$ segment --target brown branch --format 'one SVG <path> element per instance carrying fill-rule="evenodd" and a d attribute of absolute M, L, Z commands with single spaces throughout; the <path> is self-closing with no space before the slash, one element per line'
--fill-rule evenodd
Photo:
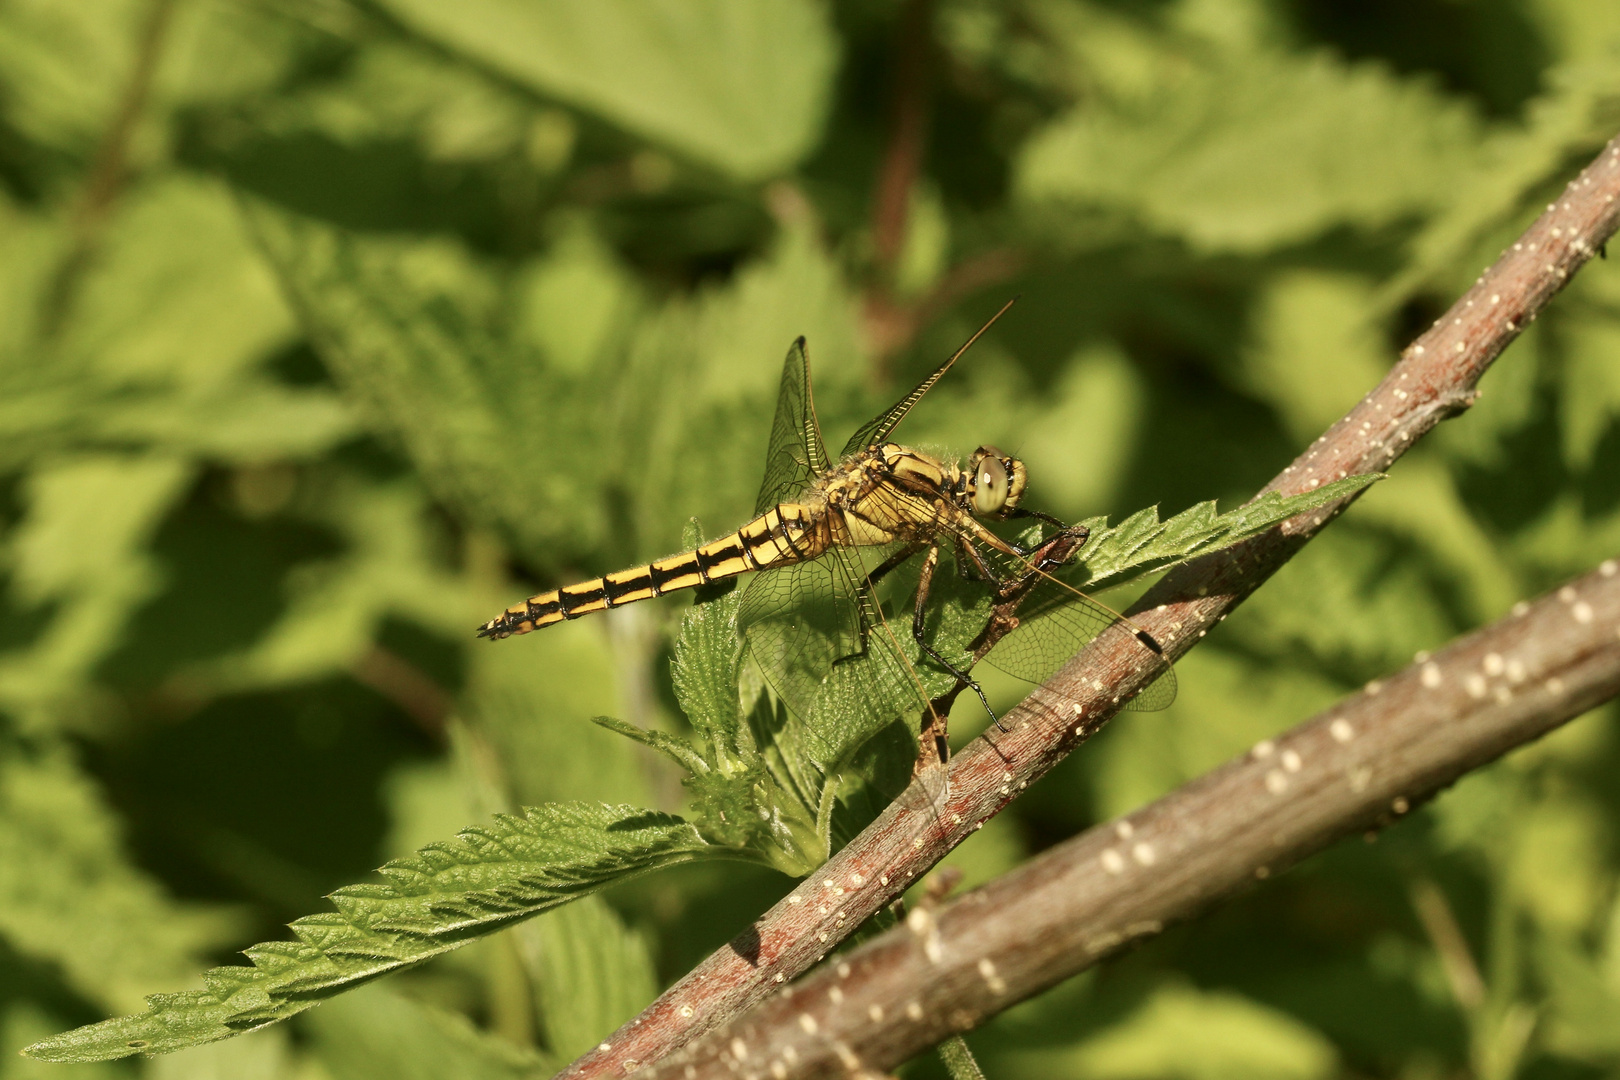
<path fill-rule="evenodd" d="M 917 809 L 929 800 L 920 790 L 901 795 L 872 825 L 725 948 L 714 953 L 633 1020 L 565 1070 L 569 1077 L 618 1075 L 664 1056 L 751 1006 L 819 960 L 827 950 L 896 896 L 1026 787 L 1096 731 L 1150 674 L 1133 668 L 1136 640 L 1119 626 L 1104 634 L 1003 719 L 1010 731 L 988 733 L 957 754 L 950 767 L 949 796 L 940 812 Z M 1434 327 L 1411 345 L 1385 379 L 1266 488 L 1292 494 L 1353 473 L 1384 470 L 1435 424 L 1472 403 L 1475 384 L 1493 360 L 1614 232 L 1620 211 L 1620 144 L 1617 138 Z M 1133 610 L 1136 621 L 1178 657 L 1278 568 L 1345 504 L 1296 517 L 1261 537 L 1195 560 L 1167 574 Z"/>
<path fill-rule="evenodd" d="M 899 20 L 889 136 L 874 195 L 872 235 L 875 266 L 886 287 L 904 247 L 912 192 L 921 167 L 926 140 L 929 106 L 929 53 L 933 0 L 907 0 Z"/>
<path fill-rule="evenodd" d="M 1612 559 L 1591 574 L 1377 683 L 1298 727 L 1123 819 L 1088 830 L 934 913 L 920 907 L 896 928 L 650 1070 L 653 1078 L 839 1077 L 858 1070 L 884 1070 L 1097 963 L 1349 835 L 1390 824 L 1468 772 L 1620 693 L 1620 566 Z"/>
<path fill-rule="evenodd" d="M 419 729 L 437 742 L 444 742 L 446 723 L 454 708 L 453 699 L 437 682 L 399 655 L 374 643 L 349 666 L 349 674 L 358 682 L 368 687 L 393 703 L 413 721 Z"/>
<path fill-rule="evenodd" d="M 73 242 L 54 276 L 44 303 L 42 323 L 47 334 L 56 332 L 71 306 L 74 294 L 99 245 L 102 228 L 127 180 L 129 149 L 148 101 L 174 8 L 174 0 L 151 0 L 136 48 L 134 61 L 115 113 L 99 143 L 94 162 L 74 208 L 72 220 Z"/>
<path fill-rule="evenodd" d="M 863 321 L 867 344 L 881 366 L 886 365 L 889 358 L 909 347 L 919 331 L 946 310 L 970 294 L 1017 277 L 1028 266 L 1028 255 L 1016 249 L 1004 247 L 990 249 L 969 257 L 954 266 L 921 298 L 913 302 L 899 302 L 886 292 L 876 291 L 869 293 L 864 302 Z"/>
<path fill-rule="evenodd" d="M 1412 883 L 1411 891 L 1413 906 L 1439 958 L 1454 999 L 1461 1009 L 1471 1013 L 1479 1009 L 1486 999 L 1485 983 L 1449 902 L 1438 884 L 1428 877 L 1421 877 Z"/>

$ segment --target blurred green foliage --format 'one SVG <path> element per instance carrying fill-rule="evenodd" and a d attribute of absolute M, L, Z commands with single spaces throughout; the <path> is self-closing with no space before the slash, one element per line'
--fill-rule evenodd
<path fill-rule="evenodd" d="M 1607 0 L 1232 0 L 774 3 L 349 0 L 3 0 L 0 25 L 0 1075 L 264 1076 L 534 1075 L 589 1046 L 792 884 L 770 868 L 727 862 L 664 871 L 548 914 L 261 1033 L 152 1061 L 54 1067 L 10 1056 L 17 1047 L 195 981 L 379 863 L 520 806 L 579 799 L 683 810 L 675 769 L 589 717 L 684 735 L 668 661 L 682 601 L 644 604 L 491 648 L 469 629 L 527 591 L 673 552 L 693 515 L 715 534 L 751 509 L 783 350 L 798 333 L 810 339 L 822 424 L 835 444 L 1016 291 L 1024 298 L 906 424 L 907 441 L 962 450 L 993 441 L 1029 461 L 1034 505 L 1069 518 L 1246 498 L 1364 391 L 1620 122 L 1620 9 Z M 1124 959 L 1013 1010 L 969 1040 L 993 1077 L 1603 1077 L 1620 1071 L 1620 803 L 1612 709 L 1482 771 L 1373 845 L 1346 845 Z M 1620 547 L 1620 278 L 1595 262 L 1492 370 L 1476 408 L 1440 430 L 1184 661 L 1173 710 L 1123 718 L 952 857 L 975 883 L 1092 821 L 1132 808 Z M 912 173 L 892 123 L 919 104 L 928 136 Z"/>

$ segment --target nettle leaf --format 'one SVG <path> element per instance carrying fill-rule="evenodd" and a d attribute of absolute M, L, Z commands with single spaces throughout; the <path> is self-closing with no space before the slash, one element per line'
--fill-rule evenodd
<path fill-rule="evenodd" d="M 767 5 L 737 5 L 724 0 L 661 0 L 633 3 L 611 0 L 581 7 L 502 0 L 472 0 L 449 7 L 426 0 L 386 0 L 385 5 L 409 25 L 456 53 L 493 68 L 542 94 L 582 107 L 623 128 L 743 180 L 759 180 L 787 170 L 815 145 L 826 113 L 837 56 L 837 42 L 825 10 L 807 0 L 783 0 Z"/>
<path fill-rule="evenodd" d="M 724 592 L 711 599 L 700 598 L 683 617 L 675 640 L 672 679 L 676 698 L 700 741 L 709 747 L 716 768 L 724 772 L 757 756 L 744 721 L 738 682 L 744 658 L 736 621 L 742 592 L 732 580 Z M 696 518 L 689 523 L 681 544 L 689 551 L 705 542 Z"/>
<path fill-rule="evenodd" d="M 93 666 L 119 645 L 128 617 L 162 588 L 163 570 L 146 548 L 164 517 L 184 495 L 195 473 L 190 462 L 163 454 L 97 454 L 57 460 L 29 472 L 21 486 L 27 513 L 0 549 L 0 555 L 10 571 L 13 604 L 51 612 L 42 633 L 24 648 L 0 653 L 0 702 L 16 714 L 49 724 L 51 704 L 75 692 Z"/>
<path fill-rule="evenodd" d="M 736 624 L 742 589 L 732 588 L 717 595 L 701 596 L 684 617 L 675 643 L 672 677 L 677 699 L 697 733 L 696 745 L 606 717 L 595 722 L 661 751 L 691 772 L 685 783 L 692 793 L 693 810 L 702 833 L 716 843 L 748 851 L 791 876 L 803 876 L 825 860 L 829 852 L 823 801 L 827 792 L 826 773 L 806 756 L 804 731 L 798 719 L 767 695 L 746 664 Z M 693 547 L 702 541 L 694 521 L 685 537 Z"/>
<path fill-rule="evenodd" d="M 451 242 L 358 237 L 260 203 L 247 204 L 250 220 L 322 354 L 376 425 L 393 430 L 435 493 L 466 511 L 474 520 L 506 530 L 533 552 L 554 551 L 561 541 L 599 543 L 606 527 L 599 499 L 582 497 L 573 470 L 534 466 L 566 447 L 584 445 L 590 432 L 600 432 L 601 403 L 614 397 L 606 388 L 611 370 L 573 378 L 546 365 L 531 347 L 498 333 L 502 290 L 498 275 Z"/>
<path fill-rule="evenodd" d="M 69 987 L 86 999 L 114 1009 L 131 1007 L 156 985 L 180 985 L 209 949 L 228 941 L 231 920 L 222 912 L 174 903 L 156 882 L 135 867 L 122 847 L 118 818 L 89 777 L 79 770 L 64 747 L 26 748 L 0 744 L 0 933 L 10 949 L 53 964 Z"/>
<path fill-rule="evenodd" d="M 869 371 L 858 331 L 860 304 L 840 265 L 813 230 L 797 224 L 783 228 L 768 253 L 744 265 L 723 285 L 704 286 L 693 297 L 672 299 L 638 328 L 629 352 L 610 430 L 623 464 L 616 481 L 624 487 L 628 512 L 651 555 L 671 550 L 691 516 L 732 528 L 741 523 L 755 504 L 779 382 L 779 359 L 796 336 L 805 334 L 813 367 L 816 404 L 825 430 L 846 430 L 871 415 L 866 402 L 857 398 Z"/>
<path fill-rule="evenodd" d="M 7 122 L 26 139 L 44 142 L 62 152 L 89 153 L 115 108 L 134 49 L 141 18 L 140 4 L 125 0 L 95 12 L 74 6 L 28 5 L 8 9 L 0 21 L 0 72 L 4 72 Z"/>
<path fill-rule="evenodd" d="M 644 745 L 664 755 L 683 769 L 695 775 L 706 775 L 710 770 L 709 763 L 691 745 L 676 737 L 660 731 L 646 729 L 611 716 L 601 715 L 590 718 L 592 723 Z"/>
<path fill-rule="evenodd" d="M 420 962 L 527 917 L 572 901 L 605 885 L 666 866 L 710 858 L 738 858 L 740 852 L 708 843 L 692 824 L 680 818 L 634 807 L 569 803 L 529 808 L 522 817 L 499 815 L 491 825 L 465 830 L 453 840 L 429 846 L 380 868 L 384 883 L 343 887 L 330 896 L 338 911 L 304 918 L 291 924 L 296 940 L 261 944 L 245 951 L 254 966 L 217 968 L 204 975 L 204 990 L 151 996 L 147 1012 L 83 1027 L 33 1045 L 24 1052 L 43 1061 L 98 1061 L 140 1053 L 162 1053 L 228 1037 L 293 1015 L 352 985 Z"/>
<path fill-rule="evenodd" d="M 654 999 L 659 986 L 647 937 L 629 928 L 605 900 L 591 895 L 524 925 L 519 932 L 520 952 L 533 979 L 548 1048 L 557 1057 L 568 1061 L 585 1052 Z"/>
<path fill-rule="evenodd" d="M 228 192 L 218 182 L 170 177 L 144 181 L 120 200 L 93 259 L 71 281 L 59 332 L 49 335 L 34 325 L 60 272 L 68 230 L 49 241 L 50 219 L 0 211 L 0 240 L 11 253 L 4 285 L 12 291 L 0 353 L 0 463 L 29 462 L 53 451 L 152 446 L 181 455 L 252 464 L 321 455 L 357 432 L 354 412 L 328 387 L 287 387 L 262 370 L 264 360 L 286 346 L 296 328 L 273 278 L 251 243 Z"/>
<path fill-rule="evenodd" d="M 1382 474 L 1357 474 L 1290 497 L 1271 491 L 1227 514 L 1218 514 L 1214 501 L 1199 503 L 1165 522 L 1159 520 L 1156 508 L 1143 509 L 1111 528 L 1104 518 L 1088 519 L 1084 524 L 1091 528 L 1092 536 L 1066 576 L 1093 589 L 1115 586 L 1127 577 L 1164 569 L 1198 555 L 1248 539 L 1291 517 L 1314 510 L 1357 492 L 1383 478 Z"/>
<path fill-rule="evenodd" d="M 1205 251 L 1254 253 L 1302 241 L 1334 227 L 1378 228 L 1446 206 L 1457 183 L 1476 160 L 1477 121 L 1468 110 L 1423 83 L 1399 80 L 1381 67 L 1346 65 L 1324 54 L 1303 57 L 1269 52 L 1245 52 L 1166 81 L 1141 98 L 1118 102 L 1091 97 L 1031 140 L 1017 167 L 1019 199 L 1039 213 L 1047 235 L 1068 236 L 1081 245 L 1097 230 L 1073 212 L 1086 207 L 1116 211 Z"/>
<path fill-rule="evenodd" d="M 315 1014 L 309 1026 L 320 1063 L 341 1080 L 438 1080 L 451 1075 L 460 1080 L 517 1080 L 552 1075 L 562 1062 L 476 1027 L 464 1014 L 412 999 L 379 985 L 369 985 L 346 995 Z M 241 1072 L 223 1071 L 213 1075 L 242 1076 Z"/>

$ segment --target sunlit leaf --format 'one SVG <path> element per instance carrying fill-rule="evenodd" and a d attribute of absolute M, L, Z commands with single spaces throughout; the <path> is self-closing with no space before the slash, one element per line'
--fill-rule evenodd
<path fill-rule="evenodd" d="M 96 11 L 39 0 L 29 3 L 8 5 L 0 22 L 0 72 L 4 72 L 6 111 L 9 123 L 23 130 L 31 137 L 86 156 L 113 109 L 123 82 L 121 75 L 132 65 L 145 6 L 133 0 L 110 4 Z"/>
<path fill-rule="evenodd" d="M 5 556 L 12 572 L 14 601 L 28 609 L 54 605 L 41 635 L 26 648 L 0 654 L 0 697 L 14 710 L 31 712 L 74 690 L 96 662 L 118 645 L 128 616 L 162 586 L 162 570 L 145 548 L 162 517 L 183 493 L 194 472 L 187 462 L 165 455 L 107 455 L 64 460 L 33 471 L 24 487 L 29 512 L 9 538 Z"/>
<path fill-rule="evenodd" d="M 1088 101 L 1032 139 L 1018 166 L 1018 195 L 1031 208 L 1053 210 L 1039 219 L 1062 228 L 1062 211 L 1106 208 L 1205 251 L 1255 252 L 1308 239 L 1336 226 L 1378 229 L 1444 205 L 1456 178 L 1474 163 L 1475 122 L 1469 112 L 1422 85 L 1399 82 L 1377 66 L 1346 66 L 1325 54 L 1297 57 L 1261 51 L 1191 69 L 1144 100 L 1119 103 Z"/>
<path fill-rule="evenodd" d="M 1092 536 L 1077 558 L 1089 588 L 1107 587 L 1124 577 L 1174 565 L 1199 553 L 1234 544 L 1254 536 L 1285 520 L 1321 507 L 1355 493 L 1383 478 L 1378 473 L 1347 477 L 1289 497 L 1272 491 L 1226 514 L 1217 514 L 1214 502 L 1199 504 L 1166 521 L 1159 521 L 1156 508 L 1139 511 L 1115 526 L 1108 526 L 1105 519 L 1091 520 Z"/>
<path fill-rule="evenodd" d="M 736 853 L 709 845 L 682 819 L 625 806 L 554 804 L 530 809 L 523 817 L 505 817 L 385 865 L 380 871 L 387 883 L 349 886 L 331 894 L 338 911 L 302 918 L 291 925 L 297 940 L 265 943 L 245 951 L 255 966 L 216 968 L 204 975 L 205 990 L 152 996 L 146 1012 L 84 1027 L 28 1047 L 29 1056 L 52 1061 L 104 1060 L 141 1052 L 161 1053 L 221 1039 L 292 1016 L 351 986 L 461 946 L 473 938 L 576 899 L 612 881 L 660 867 L 707 858 L 736 857 Z"/>
<path fill-rule="evenodd" d="M 1381 379 L 1391 359 L 1376 325 L 1373 289 L 1364 279 L 1305 271 L 1275 275 L 1256 313 L 1256 334 L 1245 361 L 1246 382 L 1255 394 L 1276 405 L 1290 433 L 1302 440 L 1312 439 L 1347 411 Z"/>
<path fill-rule="evenodd" d="M 388 0 L 386 6 L 427 36 L 542 93 L 587 109 L 626 129 L 747 181 L 766 177 L 792 166 L 810 149 L 820 132 L 838 49 L 825 13 L 807 0 L 789 0 L 759 7 L 731 5 L 721 0 L 673 0 L 636 4 L 612 0 L 583 9 L 562 3 L 523 4 L 508 0 L 478 0 L 450 10 L 422 0 Z"/>

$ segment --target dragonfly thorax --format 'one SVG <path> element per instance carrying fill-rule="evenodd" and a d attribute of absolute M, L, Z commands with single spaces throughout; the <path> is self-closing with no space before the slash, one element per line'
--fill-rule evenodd
<path fill-rule="evenodd" d="M 913 491 L 933 493 L 976 517 L 1003 520 L 1011 516 L 1018 507 L 1027 485 L 1027 470 L 1021 460 L 1004 454 L 993 446 L 981 446 L 969 457 L 966 467 L 913 448 L 890 443 L 868 452 L 867 464 L 871 483 L 881 484 L 884 476 L 896 479 Z M 859 463 L 855 471 L 864 471 Z"/>

